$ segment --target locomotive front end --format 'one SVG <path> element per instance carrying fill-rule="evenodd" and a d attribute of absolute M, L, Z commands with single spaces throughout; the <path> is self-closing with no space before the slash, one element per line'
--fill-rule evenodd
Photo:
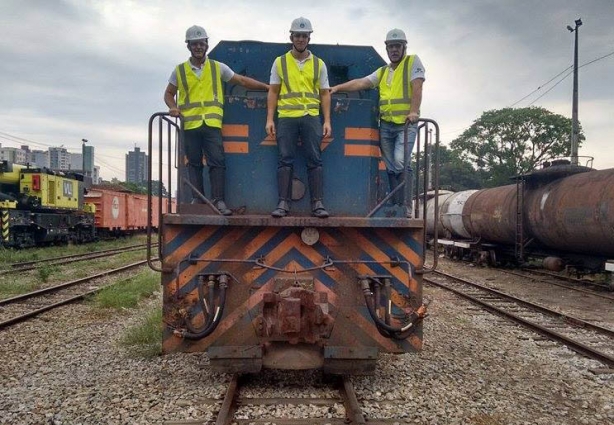
<path fill-rule="evenodd" d="M 306 217 L 280 220 L 253 216 L 231 217 L 170 215 L 165 223 L 164 272 L 163 277 L 166 331 L 163 351 L 208 351 L 213 368 L 225 372 L 257 372 L 263 367 L 283 369 L 302 369 L 321 368 L 331 373 L 365 373 L 373 370 L 378 352 L 402 353 L 421 349 L 422 343 L 422 299 L 420 277 L 414 271 L 421 266 L 421 229 L 406 219 L 406 227 L 399 228 L 393 220 L 333 218 L 324 221 Z"/>
<path fill-rule="evenodd" d="M 333 374 L 366 374 L 374 371 L 378 353 L 406 353 L 422 349 L 422 321 L 427 311 L 422 299 L 422 277 L 424 253 L 424 220 L 395 215 L 381 206 L 387 194 L 382 182 L 385 174 L 378 147 L 377 94 L 362 94 L 358 97 L 332 96 L 332 135 L 321 142 L 324 174 L 324 202 L 332 213 L 328 219 L 311 217 L 305 164 L 299 158 L 295 166 L 291 192 L 292 208 L 289 217 L 273 218 L 270 213 L 277 203 L 276 173 L 278 153 L 276 143 L 265 135 L 266 93 L 235 93 L 235 86 L 226 89 L 222 134 L 226 153 L 227 205 L 234 210 L 231 216 L 220 215 L 206 204 L 192 204 L 184 161 L 178 160 L 178 212 L 162 217 L 159 251 L 163 284 L 164 352 L 207 352 L 213 369 L 224 373 L 253 373 L 265 368 L 290 369 L 320 369 Z M 222 42 L 211 52 L 211 56 L 260 80 L 267 80 L 273 59 L 286 51 L 287 45 L 251 42 Z M 313 46 L 313 52 L 330 66 L 331 85 L 384 64 L 373 48 L 350 46 Z M 177 123 L 160 112 L 160 137 L 179 129 Z M 205 192 L 210 193 L 205 173 Z M 178 139 L 180 159 L 182 141 Z"/>

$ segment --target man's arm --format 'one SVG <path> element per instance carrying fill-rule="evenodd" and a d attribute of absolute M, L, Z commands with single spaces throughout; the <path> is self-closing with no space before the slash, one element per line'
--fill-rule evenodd
<path fill-rule="evenodd" d="M 169 83 L 164 93 L 164 98 L 165 104 L 169 107 L 169 111 L 170 115 L 176 117 L 180 115 L 180 111 L 178 107 L 176 101 L 177 87 L 170 83 Z"/>
<path fill-rule="evenodd" d="M 354 79 L 344 83 L 331 87 L 331 93 L 342 92 L 349 92 L 368 89 L 372 88 L 371 83 L 367 77 L 362 78 Z"/>
<path fill-rule="evenodd" d="M 323 116 L 323 137 L 331 136 L 332 130 L 330 120 L 331 94 L 331 89 L 320 89 L 320 97 L 321 105 Z"/>
<path fill-rule="evenodd" d="M 267 97 L 267 119 L 265 128 L 268 135 L 273 137 L 275 134 L 275 130 L 274 119 L 275 113 L 277 106 L 279 95 L 281 88 L 281 84 L 270 84 Z"/>
<path fill-rule="evenodd" d="M 229 81 L 231 83 L 243 86 L 247 88 L 246 89 L 267 91 L 270 87 L 266 84 L 251 78 L 235 73 Z"/>
<path fill-rule="evenodd" d="M 422 98 L 422 90 L 424 79 L 422 78 L 417 78 L 411 81 L 412 91 L 412 96 L 411 100 L 410 111 L 406 119 L 413 123 L 418 121 L 420 114 L 420 109 Z"/>

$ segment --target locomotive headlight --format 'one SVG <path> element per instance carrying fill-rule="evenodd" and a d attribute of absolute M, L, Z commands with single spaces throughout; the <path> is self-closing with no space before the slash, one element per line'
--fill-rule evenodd
<path fill-rule="evenodd" d="M 301 240 L 307 245 L 311 246 L 318 242 L 319 238 L 319 233 L 317 229 L 312 227 L 307 227 L 302 230 L 301 235 Z"/>

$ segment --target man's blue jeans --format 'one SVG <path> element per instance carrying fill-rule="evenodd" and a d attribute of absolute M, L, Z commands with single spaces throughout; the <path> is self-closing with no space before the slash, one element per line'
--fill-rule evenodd
<path fill-rule="evenodd" d="M 410 125 L 408 128 L 407 152 L 404 144 L 405 128 L 405 124 L 397 124 L 381 120 L 380 125 L 380 147 L 382 154 L 382 158 L 386 166 L 389 179 L 390 192 L 399 184 L 404 181 L 404 171 L 405 157 L 407 157 L 406 167 L 408 174 L 408 179 L 401 193 L 397 192 L 392 199 L 392 203 L 400 205 L 407 195 L 407 202 L 411 205 L 413 182 L 413 171 L 411 165 L 411 154 L 413 150 L 417 132 L 417 124 Z"/>
<path fill-rule="evenodd" d="M 403 173 L 403 167 L 405 155 L 404 148 L 404 124 L 397 124 L 385 121 L 380 121 L 380 146 L 384 162 L 388 173 L 399 174 Z M 411 154 L 416 138 L 417 124 L 409 125 L 408 132 L 407 159 L 407 166 L 411 174 Z"/>

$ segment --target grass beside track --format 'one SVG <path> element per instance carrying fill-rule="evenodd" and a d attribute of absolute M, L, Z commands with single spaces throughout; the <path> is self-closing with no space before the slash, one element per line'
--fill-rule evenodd
<path fill-rule="evenodd" d="M 105 241 L 101 241 L 85 244 L 76 245 L 72 244 L 65 245 L 23 249 L 19 250 L 0 247 L 0 268 L 4 268 L 13 263 L 28 261 L 33 261 L 62 256 L 77 254 L 86 254 L 99 251 L 118 248 L 142 243 L 146 243 L 146 235 L 136 235 L 134 236 Z"/>
<path fill-rule="evenodd" d="M 102 309 L 123 310 L 137 307 L 140 301 L 153 295 L 160 287 L 160 279 L 159 274 L 149 269 L 145 269 L 137 274 L 128 278 L 123 279 L 115 285 L 104 290 L 92 297 L 92 301 L 95 306 Z M 124 346 L 132 355 L 149 358 L 160 355 L 162 346 L 162 309 L 157 305 L 155 308 L 150 308 L 136 324 L 126 329 L 120 339 L 120 345 Z"/>
<path fill-rule="evenodd" d="M 137 274 L 128 278 L 125 278 L 119 281 L 114 285 L 103 290 L 96 294 L 93 298 L 94 303 L 101 308 L 125 309 L 136 307 L 139 301 L 144 298 L 151 296 L 160 287 L 159 274 L 149 269 L 145 269 Z"/>
<path fill-rule="evenodd" d="M 45 264 L 36 270 L 25 271 L 15 274 L 0 275 L 0 299 L 6 298 L 50 286 L 60 283 L 93 275 L 109 269 L 120 267 L 137 261 L 144 260 L 146 256 L 144 249 L 124 252 L 108 257 L 93 259 L 81 262 L 65 264 Z M 135 245 L 135 239 L 123 239 L 123 245 L 116 245 L 117 248 L 124 246 Z M 94 243 L 97 252 L 103 249 L 103 248 Z M 54 255 L 50 255 L 51 258 L 59 255 L 57 251 Z"/>
<path fill-rule="evenodd" d="M 139 357 L 152 358 L 160 355 L 162 351 L 162 345 L 163 323 L 162 310 L 159 306 L 149 310 L 137 324 L 125 330 L 120 340 L 120 345 L 126 348 L 134 356 Z"/>

